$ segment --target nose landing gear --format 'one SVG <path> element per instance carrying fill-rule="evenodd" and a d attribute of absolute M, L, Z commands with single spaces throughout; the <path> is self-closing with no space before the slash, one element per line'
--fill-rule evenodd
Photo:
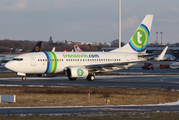
<path fill-rule="evenodd" d="M 26 76 L 23 76 L 22 79 L 24 82 L 26 80 Z"/>

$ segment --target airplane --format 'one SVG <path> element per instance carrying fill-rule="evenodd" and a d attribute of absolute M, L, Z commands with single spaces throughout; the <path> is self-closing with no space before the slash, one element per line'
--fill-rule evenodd
<path fill-rule="evenodd" d="M 78 45 L 76 44 L 74 44 L 74 48 L 75 52 L 82 52 L 82 51 Z"/>
<path fill-rule="evenodd" d="M 0 59 L 0 65 L 4 66 L 7 62 L 13 59 L 14 57 L 20 55 L 18 54 L 4 54 L 0 55 L 0 57 L 1 61 Z M 41 48 L 42 41 L 39 41 L 32 50 L 31 52 L 39 52 Z"/>
<path fill-rule="evenodd" d="M 10 70 L 16 72 L 18 76 L 19 75 L 22 76 L 22 80 L 26 80 L 26 74 L 46 74 L 63 73 L 68 77 L 70 81 L 74 81 L 78 78 L 85 78 L 89 81 L 94 81 L 95 79 L 95 74 L 97 73 L 117 71 L 122 69 L 126 69 L 143 61 L 146 61 L 149 56 L 153 56 L 150 53 L 150 55 L 146 53 L 147 46 L 151 29 L 153 19 L 153 15 L 146 15 L 146 16 L 139 26 L 134 34 L 126 45 L 120 48 L 118 48 L 109 52 L 44 52 L 28 53 L 17 56 L 11 61 L 5 64 L 5 67 Z M 166 47 L 160 56 L 159 59 L 163 59 L 163 55 L 166 51 L 167 49 Z"/>

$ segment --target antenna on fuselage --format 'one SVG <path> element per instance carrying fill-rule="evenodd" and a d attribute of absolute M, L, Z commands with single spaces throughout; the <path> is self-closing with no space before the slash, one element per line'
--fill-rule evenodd
<path fill-rule="evenodd" d="M 119 48 L 121 48 L 121 0 L 119 0 Z"/>

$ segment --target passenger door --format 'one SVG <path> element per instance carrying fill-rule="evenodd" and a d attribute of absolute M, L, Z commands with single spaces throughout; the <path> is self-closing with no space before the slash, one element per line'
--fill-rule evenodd
<path fill-rule="evenodd" d="M 31 66 L 36 66 L 35 56 L 31 56 Z"/>

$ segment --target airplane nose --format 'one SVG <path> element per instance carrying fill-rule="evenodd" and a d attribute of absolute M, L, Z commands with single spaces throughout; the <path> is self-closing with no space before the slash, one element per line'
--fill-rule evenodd
<path fill-rule="evenodd" d="M 10 60 L 10 62 L 8 62 L 5 64 L 5 68 L 9 69 L 10 70 L 14 69 L 13 68 L 13 64 Z"/>

